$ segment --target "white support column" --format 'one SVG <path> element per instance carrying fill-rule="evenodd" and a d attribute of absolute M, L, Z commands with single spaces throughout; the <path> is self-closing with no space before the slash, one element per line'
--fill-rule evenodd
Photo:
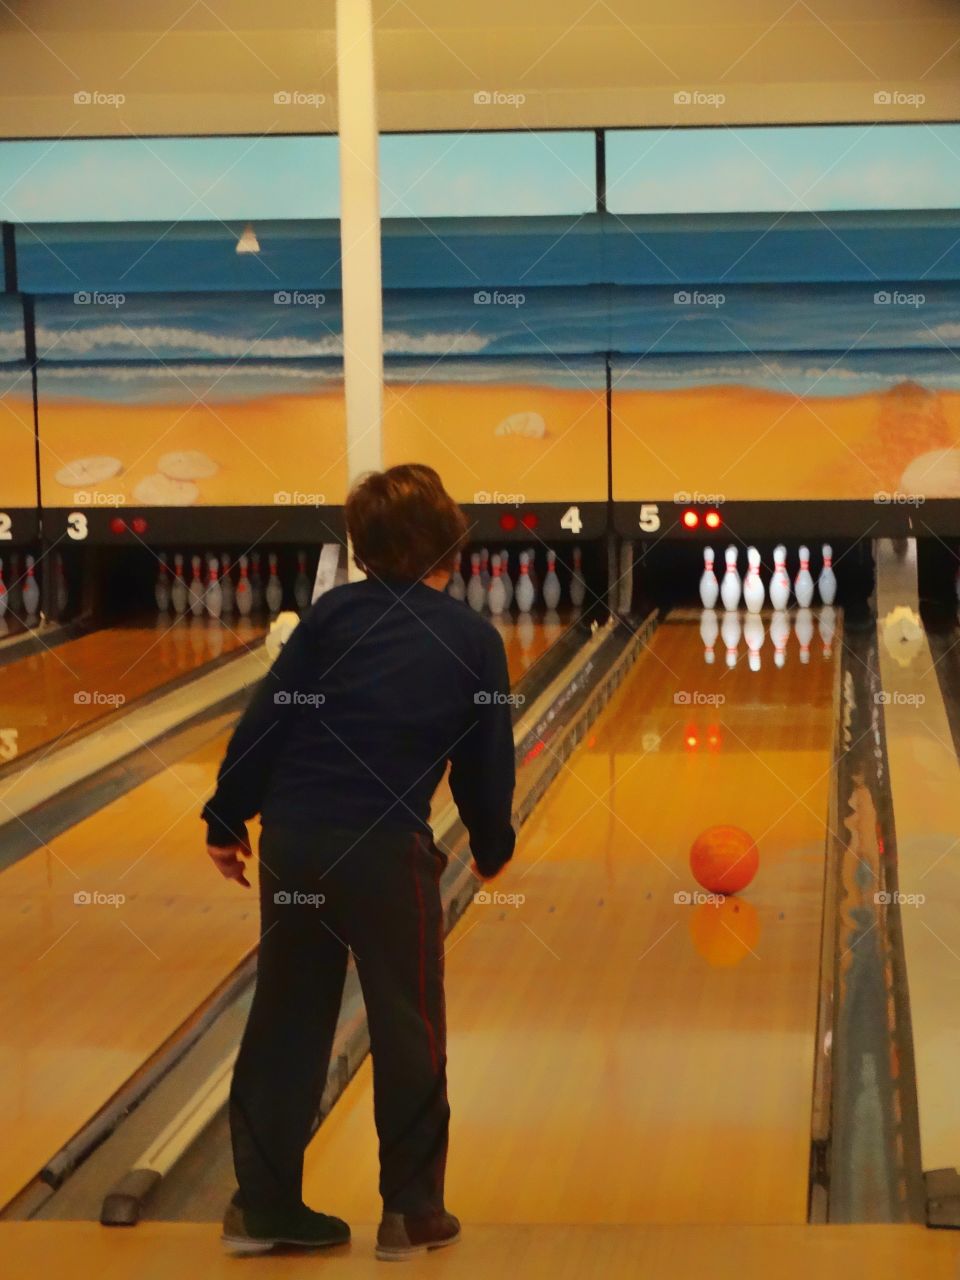
<path fill-rule="evenodd" d="M 373 31 L 372 0 L 337 0 L 337 33 L 338 105 L 341 194 L 340 220 L 348 481 L 351 485 L 362 473 L 383 467 L 382 418 L 382 392 L 383 384 L 381 254 L 377 113 Z M 350 578 L 361 576 L 350 560 Z"/>

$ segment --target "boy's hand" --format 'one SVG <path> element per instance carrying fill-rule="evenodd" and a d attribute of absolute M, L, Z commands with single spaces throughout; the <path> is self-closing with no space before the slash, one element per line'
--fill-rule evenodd
<path fill-rule="evenodd" d="M 251 887 L 245 873 L 245 866 L 239 854 L 248 859 L 251 855 L 251 850 L 248 844 L 241 842 L 226 846 L 213 846 L 208 844 L 207 849 L 209 855 L 218 869 L 225 878 L 235 880 L 246 888 Z"/>

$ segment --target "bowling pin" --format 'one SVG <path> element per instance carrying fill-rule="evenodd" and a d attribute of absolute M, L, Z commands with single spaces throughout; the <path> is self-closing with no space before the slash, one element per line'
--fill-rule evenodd
<path fill-rule="evenodd" d="M 517 607 L 521 614 L 529 614 L 534 604 L 535 594 L 529 571 L 529 560 L 527 552 L 522 552 L 519 559 L 520 566 L 518 579 L 515 590 L 515 598 Z"/>
<path fill-rule="evenodd" d="M 4 617 L 7 611 L 8 603 L 8 591 L 3 576 L 3 561 L 0 557 L 0 618 Z"/>
<path fill-rule="evenodd" d="M 154 588 L 154 596 L 158 612 L 163 613 L 169 609 L 171 594 L 168 571 L 167 558 L 165 554 L 161 553 L 158 558 L 159 566 Z"/>
<path fill-rule="evenodd" d="M 220 619 L 222 611 L 222 588 L 218 578 L 219 564 L 217 557 L 210 557 L 209 564 L 208 582 L 205 594 L 205 604 L 208 612 L 213 619 Z"/>
<path fill-rule="evenodd" d="M 509 551 L 503 548 L 500 553 L 501 569 L 501 576 L 503 583 L 506 597 L 505 610 L 509 610 L 513 601 L 514 591 L 513 584 L 509 574 Z"/>
<path fill-rule="evenodd" d="M 786 609 L 789 602 L 791 587 L 789 576 L 786 567 L 786 546 L 778 545 L 773 551 L 774 569 L 769 588 L 769 595 L 772 608 L 776 611 L 781 611 Z"/>
<path fill-rule="evenodd" d="M 790 624 L 788 614 L 784 611 L 776 611 L 773 615 L 770 626 L 770 632 L 771 640 L 774 645 L 774 665 L 781 670 L 785 665 L 786 655 L 786 646 L 790 633 Z"/>
<path fill-rule="evenodd" d="M 271 615 L 279 614 L 283 599 L 283 587 L 278 575 L 277 555 L 269 552 L 268 559 L 269 571 L 265 594 L 267 607 Z"/>
<path fill-rule="evenodd" d="M 735 667 L 737 662 L 737 653 L 741 632 L 741 627 L 739 615 L 736 611 L 725 611 L 721 629 L 721 634 L 726 650 L 726 664 L 729 669 Z"/>
<path fill-rule="evenodd" d="M 491 578 L 487 596 L 487 605 L 492 615 L 498 616 L 503 613 L 506 602 L 506 595 L 502 579 L 500 555 L 494 554 L 491 559 Z"/>
<path fill-rule="evenodd" d="M 749 613 L 758 614 L 763 607 L 765 592 L 759 571 L 761 561 L 759 551 L 754 547 L 750 547 L 747 552 L 748 562 L 748 570 L 743 583 L 743 599 Z"/>
<path fill-rule="evenodd" d="M 578 609 L 582 607 L 585 599 L 586 586 L 582 574 L 582 552 L 580 546 L 575 546 L 572 551 L 572 575 L 570 587 L 570 594 L 571 604 Z"/>
<path fill-rule="evenodd" d="M 231 564 L 225 552 L 220 559 L 220 574 L 219 578 L 222 598 L 222 616 L 229 616 L 233 614 L 235 607 L 235 591 L 231 573 Z"/>
<path fill-rule="evenodd" d="M 814 632 L 812 612 L 807 608 L 802 608 L 797 611 L 795 622 L 795 629 L 800 648 L 800 662 L 805 665 L 809 663 L 810 655 L 810 645 Z"/>
<path fill-rule="evenodd" d="M 818 581 L 818 586 L 820 597 L 824 605 L 832 605 L 836 599 L 837 583 L 836 578 L 832 565 L 832 547 L 828 544 L 824 544 L 822 549 L 823 565 Z"/>
<path fill-rule="evenodd" d="M 809 570 L 809 561 L 810 555 L 809 550 L 805 545 L 799 548 L 800 567 L 794 583 L 794 590 L 798 605 L 803 608 L 809 607 L 813 599 L 814 591 L 814 582 Z"/>
<path fill-rule="evenodd" d="M 559 603 L 561 594 L 561 588 L 559 579 L 555 569 L 556 557 L 556 552 L 548 549 L 547 554 L 547 572 L 544 579 L 543 588 L 543 599 L 547 610 L 555 611 Z"/>
<path fill-rule="evenodd" d="M 177 553 L 174 557 L 174 580 L 171 587 L 171 601 L 176 615 L 182 615 L 186 612 L 188 603 L 188 593 L 183 574 L 183 554 Z"/>
<path fill-rule="evenodd" d="M 27 618 L 34 618 L 38 613 L 40 597 L 40 590 L 35 575 L 35 563 L 33 555 L 26 555 L 26 579 L 23 587 L 22 598 L 24 612 Z"/>
<path fill-rule="evenodd" d="M 489 588 L 490 577 L 489 562 L 489 550 L 483 547 L 480 553 L 480 578 L 485 594 Z"/>
<path fill-rule="evenodd" d="M 253 552 L 250 557 L 250 570 L 249 579 L 251 592 L 252 608 L 253 612 L 258 612 L 264 607 L 264 590 L 260 568 L 260 556 L 259 552 Z"/>
<path fill-rule="evenodd" d="M 301 550 L 297 555 L 298 570 L 294 583 L 294 595 L 297 608 L 302 611 L 308 608 L 311 602 L 312 584 L 306 571 L 307 557 L 306 552 Z"/>
<path fill-rule="evenodd" d="M 719 586 L 714 569 L 714 552 L 712 547 L 705 547 L 703 552 L 704 564 L 704 570 L 700 579 L 699 588 L 701 601 L 705 610 L 713 610 L 719 595 Z"/>
<path fill-rule="evenodd" d="M 449 595 L 456 600 L 460 601 L 464 601 L 466 597 L 466 587 L 461 573 L 462 553 L 458 553 L 457 556 L 454 570 L 447 588 Z"/>
<path fill-rule="evenodd" d="M 725 552 L 725 560 L 726 568 L 721 585 L 720 592 L 722 602 L 726 611 L 734 610 L 739 606 L 741 591 L 741 584 L 737 569 L 738 551 L 735 545 L 729 545 Z"/>
<path fill-rule="evenodd" d="M 751 671 L 756 672 L 761 669 L 761 661 L 760 652 L 762 648 L 765 636 L 765 630 L 763 621 L 758 612 L 751 612 L 746 618 L 743 625 L 743 632 L 748 652 L 748 664 Z"/>
<path fill-rule="evenodd" d="M 193 616 L 200 616 L 203 611 L 204 586 L 200 575 L 201 559 L 200 555 L 194 555 L 191 560 L 192 576 L 188 589 L 189 605 L 190 611 Z"/>
<path fill-rule="evenodd" d="M 824 659 L 830 659 L 832 655 L 832 646 L 836 631 L 836 609 L 831 605 L 823 605 L 819 612 L 818 621 L 819 629 L 823 645 L 822 651 Z"/>
<path fill-rule="evenodd" d="M 481 557 L 479 553 L 475 552 L 470 555 L 471 572 L 466 592 L 467 602 L 471 608 L 478 612 L 483 611 L 486 593 L 483 584 L 480 571 Z"/>
<path fill-rule="evenodd" d="M 536 547 L 530 547 L 527 552 L 528 573 L 534 592 L 535 598 L 539 591 L 539 576 L 536 569 Z"/>
<path fill-rule="evenodd" d="M 720 630 L 716 610 L 708 607 L 703 610 L 701 615 L 700 634 L 704 647 L 704 659 L 706 664 L 713 665 L 715 661 L 715 645 Z"/>
<path fill-rule="evenodd" d="M 236 586 L 235 597 L 237 611 L 241 617 L 248 617 L 252 611 L 253 603 L 253 595 L 248 573 L 248 556 L 242 555 L 239 560 L 239 579 Z"/>

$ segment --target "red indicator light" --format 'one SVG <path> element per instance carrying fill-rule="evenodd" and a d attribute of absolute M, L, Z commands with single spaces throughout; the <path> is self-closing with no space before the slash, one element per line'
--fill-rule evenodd
<path fill-rule="evenodd" d="M 695 726 L 688 726 L 685 731 L 684 738 L 684 743 L 687 748 L 692 750 L 697 748 L 699 744 L 699 738 Z"/>
<path fill-rule="evenodd" d="M 699 516 L 697 512 L 691 509 L 687 509 L 682 516 L 682 522 L 685 528 L 690 529 L 696 528 L 699 523 Z"/>
<path fill-rule="evenodd" d="M 127 526 L 125 520 L 118 516 L 111 519 L 109 526 L 111 532 L 116 535 L 122 534 L 127 531 Z"/>
<path fill-rule="evenodd" d="M 537 527 L 539 520 L 537 515 L 532 512 L 525 512 L 522 518 L 522 523 L 525 528 L 531 530 Z"/>
<path fill-rule="evenodd" d="M 141 516 L 137 516 L 131 522 L 131 526 L 134 532 L 139 535 L 142 535 L 146 533 L 148 526 L 146 519 Z"/>
<path fill-rule="evenodd" d="M 500 516 L 499 523 L 501 528 L 505 531 L 511 531 L 515 529 L 517 525 L 517 517 L 512 513 L 504 513 Z"/>
<path fill-rule="evenodd" d="M 704 519 L 705 524 L 711 529 L 716 529 L 720 527 L 722 522 L 719 513 L 715 511 L 708 511 L 705 516 Z"/>

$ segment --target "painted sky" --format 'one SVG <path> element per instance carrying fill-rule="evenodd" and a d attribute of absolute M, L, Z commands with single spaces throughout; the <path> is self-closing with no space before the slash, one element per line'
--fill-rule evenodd
<path fill-rule="evenodd" d="M 791 128 L 632 130 L 607 132 L 608 206 L 615 213 L 644 213 L 921 208 L 954 208 L 960 205 L 960 126 L 920 124 Z M 336 218 L 339 203 L 338 146 L 334 137 L 272 137 L 264 138 L 122 139 L 0 142 L 0 217 L 15 222 Z M 591 132 L 387 135 L 381 141 L 382 212 L 389 217 L 483 216 L 581 213 L 594 207 L 594 140 Z"/>
<path fill-rule="evenodd" d="M 607 138 L 608 207 L 615 212 L 752 212 L 771 211 L 956 208 L 960 202 L 960 125 L 934 126 L 921 124 L 785 128 L 666 130 L 608 132 Z"/>

